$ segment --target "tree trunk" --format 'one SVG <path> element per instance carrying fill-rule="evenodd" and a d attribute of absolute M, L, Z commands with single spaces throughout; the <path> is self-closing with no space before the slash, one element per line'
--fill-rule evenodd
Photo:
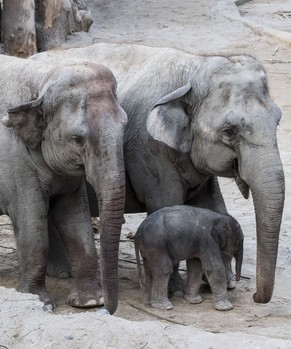
<path fill-rule="evenodd" d="M 27 57 L 36 53 L 37 52 L 35 26 L 35 5 L 34 0 L 3 0 L 2 25 L 4 48 L 7 54 L 21 57 Z"/>
<path fill-rule="evenodd" d="M 92 23 L 91 15 L 86 6 L 83 0 L 37 0 L 38 9 L 37 7 L 36 20 L 37 24 L 36 29 L 38 48 L 39 51 L 44 51 L 61 45 L 66 39 L 69 34 L 78 31 L 88 31 Z"/>
<path fill-rule="evenodd" d="M 2 7 L 3 3 L 2 5 L 2 0 L 0 0 L 0 42 L 4 41 L 3 40 L 2 27 Z"/>

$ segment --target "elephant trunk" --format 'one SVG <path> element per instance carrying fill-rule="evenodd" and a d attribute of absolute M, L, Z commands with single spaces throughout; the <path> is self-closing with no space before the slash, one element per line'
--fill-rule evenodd
<path fill-rule="evenodd" d="M 89 157 L 90 168 L 86 173 L 86 178 L 93 188 L 96 194 L 99 208 L 100 224 L 100 262 L 101 284 L 103 292 L 105 308 L 112 314 L 116 311 L 118 304 L 118 260 L 119 244 L 122 224 L 124 223 L 125 187 L 125 173 L 123 157 L 122 146 L 118 146 L 114 147 L 114 139 L 109 146 L 113 149 L 108 153 L 105 148 L 102 158 L 102 163 L 97 167 L 91 166 L 94 161 L 91 161 L 93 156 Z"/>
<path fill-rule="evenodd" d="M 239 175 L 248 185 L 251 191 L 254 203 L 256 219 L 257 239 L 257 257 L 256 274 L 257 290 L 253 297 L 255 303 L 266 303 L 270 301 L 273 292 L 277 259 L 279 235 L 284 204 L 285 185 L 283 168 L 278 150 L 276 145 L 273 144 L 268 147 L 257 147 L 257 149 L 249 149 L 245 152 L 242 152 L 239 161 Z"/>

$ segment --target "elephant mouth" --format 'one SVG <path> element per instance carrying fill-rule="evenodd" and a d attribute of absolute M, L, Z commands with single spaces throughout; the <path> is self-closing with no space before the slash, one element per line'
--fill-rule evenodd
<path fill-rule="evenodd" d="M 238 159 L 235 159 L 233 163 L 233 169 L 235 181 L 241 193 L 245 199 L 247 199 L 249 198 L 249 194 L 250 192 L 248 184 L 240 177 L 239 172 L 239 166 Z"/>

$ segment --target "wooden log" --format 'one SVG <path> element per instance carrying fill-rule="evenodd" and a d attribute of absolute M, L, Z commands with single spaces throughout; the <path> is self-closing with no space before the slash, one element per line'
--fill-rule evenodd
<path fill-rule="evenodd" d="M 2 25 L 4 49 L 7 54 L 22 57 L 27 57 L 36 53 L 37 51 L 35 24 L 35 11 L 34 13 L 35 5 L 34 0 L 3 0 L 2 21 Z"/>
<path fill-rule="evenodd" d="M 2 0 L 0 0 L 0 42 L 4 41 L 3 40 L 2 27 Z"/>
<path fill-rule="evenodd" d="M 36 29 L 38 49 L 40 51 L 44 51 L 61 45 L 66 40 L 67 36 L 77 31 L 88 31 L 93 22 L 90 13 L 87 9 L 86 5 L 83 0 L 37 0 L 37 9 L 36 20 L 37 24 Z"/>

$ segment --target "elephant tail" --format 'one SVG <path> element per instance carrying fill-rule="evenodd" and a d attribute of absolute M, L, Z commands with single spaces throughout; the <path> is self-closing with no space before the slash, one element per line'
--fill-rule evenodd
<path fill-rule="evenodd" d="M 141 263 L 139 250 L 140 240 L 140 235 L 137 230 L 135 237 L 135 250 L 137 266 L 139 282 L 141 290 L 144 291 L 145 289 L 145 285 L 142 279 Z"/>

